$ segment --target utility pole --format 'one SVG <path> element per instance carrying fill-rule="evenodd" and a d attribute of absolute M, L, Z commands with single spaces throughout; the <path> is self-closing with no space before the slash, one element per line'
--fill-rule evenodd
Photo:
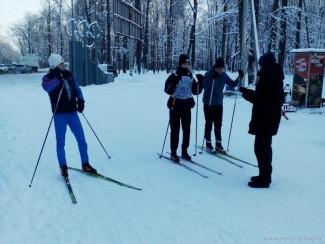
<path fill-rule="evenodd" d="M 247 70 L 246 51 L 246 46 L 247 26 L 247 10 L 248 5 L 247 0 L 241 0 L 240 4 L 239 5 L 239 20 L 240 42 L 240 66 L 246 76 Z M 245 81 L 244 77 L 239 85 L 239 86 L 243 86 L 245 85 Z"/>

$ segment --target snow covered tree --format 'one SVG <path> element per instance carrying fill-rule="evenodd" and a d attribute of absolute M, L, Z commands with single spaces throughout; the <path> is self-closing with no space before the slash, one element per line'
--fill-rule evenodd
<path fill-rule="evenodd" d="M 100 63 L 114 63 L 120 71 L 129 69 L 130 56 L 134 55 L 138 73 L 141 69 L 157 71 L 164 70 L 169 73 L 177 66 L 179 54 L 184 53 L 189 54 L 192 64 L 192 68 L 205 70 L 213 64 L 218 56 L 224 57 L 228 70 L 235 71 L 239 68 L 241 56 L 239 49 L 240 36 L 239 31 L 239 7 L 242 0 L 231 1 L 227 0 L 128 0 L 127 3 L 143 12 L 141 23 L 142 30 L 141 41 L 137 41 L 135 45 L 130 45 L 130 41 L 119 35 L 114 35 L 112 23 L 113 9 L 113 0 L 74 0 L 74 18 L 77 22 L 85 20 L 89 24 L 96 22 L 99 28 L 99 34 L 97 38 L 97 52 L 95 56 L 94 49 L 89 49 L 92 58 L 97 57 Z M 324 48 L 325 44 L 325 0 L 254 0 L 255 9 L 258 31 L 259 46 L 261 54 L 270 51 L 274 51 L 279 61 L 289 72 L 292 65 L 292 56 L 289 51 L 293 48 L 305 48 L 309 47 Z M 22 20 L 12 27 L 12 32 L 22 55 L 28 53 L 38 53 L 46 65 L 47 57 L 53 52 L 59 53 L 68 58 L 68 43 L 69 37 L 64 30 L 66 21 L 72 17 L 66 0 L 44 0 L 44 7 L 40 13 L 36 15 L 27 14 Z M 246 39 L 246 47 L 249 78 L 249 83 L 254 80 L 255 65 L 255 54 L 253 50 L 251 20 L 249 16 L 245 22 L 248 32 Z M 90 45 L 94 41 L 90 38 L 86 44 Z"/>

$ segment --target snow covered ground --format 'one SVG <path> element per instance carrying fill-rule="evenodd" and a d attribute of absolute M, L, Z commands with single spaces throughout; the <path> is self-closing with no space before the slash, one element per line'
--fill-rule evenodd
<path fill-rule="evenodd" d="M 110 243 L 114 244 L 159 243 L 194 243 L 207 244 L 216 243 L 325 243 L 325 210 L 324 206 L 325 198 L 325 154 L 324 109 L 300 109 L 295 113 L 288 114 L 289 120 L 282 119 L 278 135 L 273 138 L 273 181 L 270 189 L 252 189 L 247 186 L 250 177 L 257 174 L 257 169 L 248 165 L 239 168 L 213 156 L 204 153 L 192 158 L 210 168 L 222 172 L 221 176 L 195 166 L 189 165 L 209 177 L 205 179 L 164 159 L 159 159 L 156 153 L 161 151 L 168 121 L 168 110 L 166 106 L 168 95 L 163 92 L 164 82 L 167 77 L 166 73 L 129 76 L 122 74 L 111 84 L 83 87 L 86 102 L 85 115 L 112 158 L 108 159 L 84 118 L 80 116 L 88 142 L 90 162 L 102 174 L 143 189 L 138 191 L 127 188 L 69 170 L 70 179 L 78 204 L 72 204 L 65 184 L 59 172 L 55 149 L 55 133 L 52 125 L 31 189 L 29 186 L 51 116 L 49 97 L 40 86 L 43 73 L 0 75 L 0 243 Z M 247 134 L 251 113 L 251 105 L 238 96 L 229 149 L 231 154 L 256 164 L 253 148 L 254 136 Z M 223 145 L 227 146 L 231 119 L 235 98 L 227 96 L 224 100 Z M 68 129 L 66 145 L 68 166 L 81 167 L 76 141 Z M 204 120 L 200 95 L 199 107 L 198 144 L 202 143 Z M 195 109 L 193 109 L 190 154 L 195 153 Z M 169 133 L 164 151 L 169 151 Z M 292 83 L 292 76 L 286 76 L 286 83 Z"/>

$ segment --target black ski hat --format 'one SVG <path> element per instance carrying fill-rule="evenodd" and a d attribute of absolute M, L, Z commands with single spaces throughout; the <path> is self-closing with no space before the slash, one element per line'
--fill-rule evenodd
<path fill-rule="evenodd" d="M 258 62 L 260 66 L 265 67 L 270 65 L 276 62 L 275 56 L 273 52 L 269 52 L 265 54 L 260 57 Z"/>
<path fill-rule="evenodd" d="M 188 56 L 184 54 L 180 54 L 179 59 L 179 66 L 180 66 L 185 63 L 190 63 L 189 58 Z"/>
<path fill-rule="evenodd" d="M 216 59 L 215 68 L 224 68 L 225 66 L 224 60 L 220 57 L 219 57 Z"/>

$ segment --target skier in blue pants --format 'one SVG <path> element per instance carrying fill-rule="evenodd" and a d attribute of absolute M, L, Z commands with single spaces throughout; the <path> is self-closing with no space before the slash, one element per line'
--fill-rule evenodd
<path fill-rule="evenodd" d="M 97 173 L 97 170 L 90 165 L 87 150 L 87 145 L 81 123 L 77 112 L 82 113 L 84 109 L 84 98 L 78 82 L 71 72 L 65 69 L 64 60 L 60 54 L 52 54 L 49 58 L 49 62 L 50 68 L 49 73 L 44 76 L 42 80 L 42 87 L 49 95 L 51 103 L 52 111 L 54 114 L 54 122 L 57 144 L 56 142 L 57 155 L 62 177 L 68 177 L 68 171 L 65 153 L 65 137 L 67 129 L 68 125 L 77 140 L 81 159 L 82 169 L 86 172 L 93 173 Z"/>

